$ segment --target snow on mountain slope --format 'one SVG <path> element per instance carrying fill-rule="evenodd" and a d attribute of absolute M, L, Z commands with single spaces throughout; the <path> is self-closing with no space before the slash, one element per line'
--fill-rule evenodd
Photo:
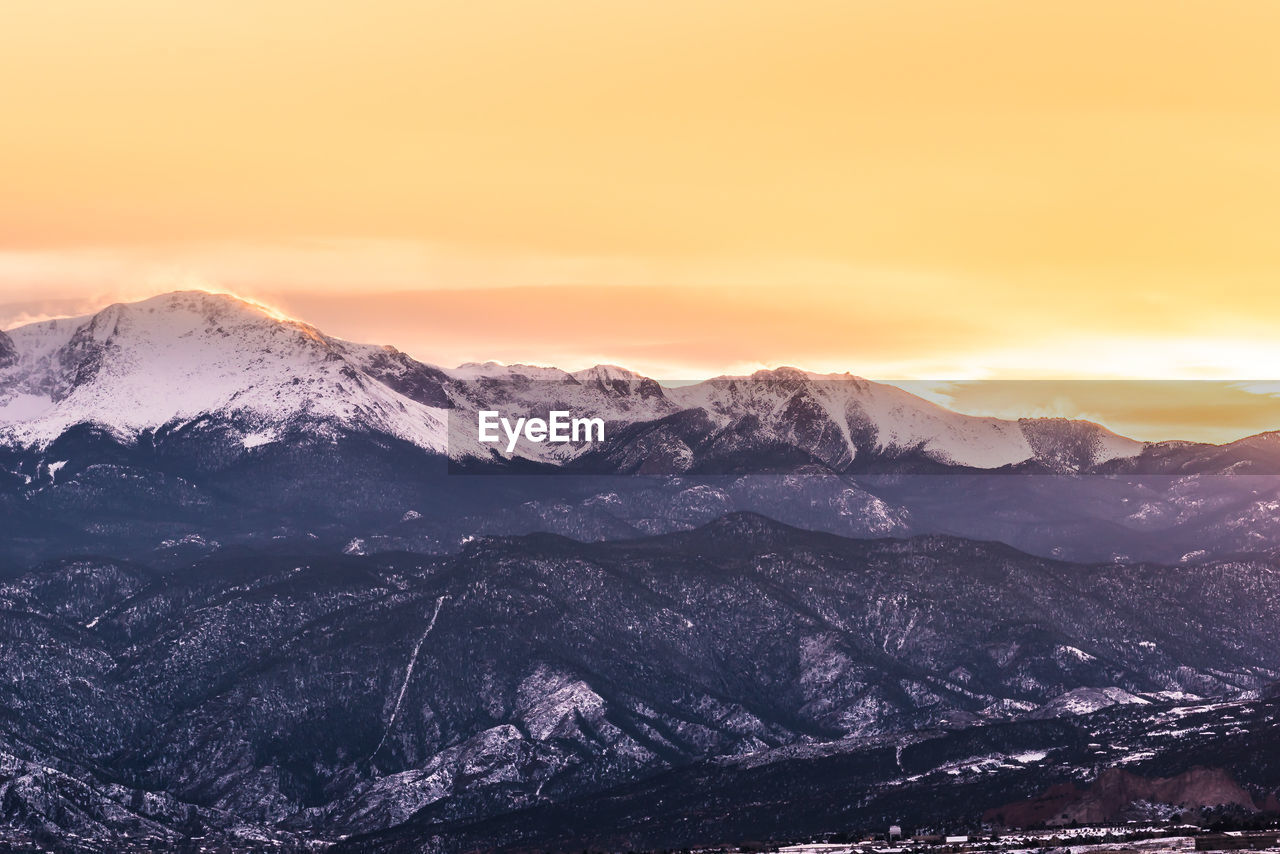
<path fill-rule="evenodd" d="M 1032 719 L 1049 719 L 1072 715 L 1084 715 L 1119 704 L 1132 705 L 1149 705 L 1151 700 L 1131 693 L 1121 688 L 1112 686 L 1103 688 L 1081 687 L 1067 691 L 1030 713 L 1028 717 Z"/>
<path fill-rule="evenodd" d="M 1004 420 L 958 414 L 893 386 L 848 375 L 819 375 L 788 368 L 670 388 L 620 367 L 603 365 L 576 372 L 524 365 L 469 364 L 447 371 L 421 363 L 392 348 L 346 342 L 235 297 L 194 291 L 167 294 L 136 303 L 113 305 L 94 315 L 36 323 L 14 329 L 0 337 L 0 439 L 24 445 L 43 445 L 78 423 L 93 422 L 126 439 L 142 431 L 211 415 L 237 421 L 249 447 L 271 442 L 283 426 L 306 423 L 319 430 L 328 424 L 382 432 L 455 457 L 507 458 L 505 448 L 477 442 L 475 411 L 494 408 L 511 417 L 546 417 L 551 410 L 567 410 L 575 417 L 601 417 L 610 425 L 607 437 L 626 425 L 654 423 L 686 410 L 702 410 L 710 420 L 690 422 L 723 434 L 711 437 L 712 454 L 740 447 L 792 447 L 840 471 L 865 458 L 922 458 L 940 464 L 990 469 L 1035 462 L 1053 470 L 1078 471 L 1105 461 L 1136 456 L 1145 446 L 1088 422 L 1059 419 Z M 564 463 L 588 451 L 587 446 L 523 443 L 514 455 L 551 463 Z M 694 450 L 681 439 L 676 450 L 693 460 Z"/>
<path fill-rule="evenodd" d="M 0 371 L 0 434 L 17 443 L 38 445 L 51 441 L 71 426 L 89 421 L 125 438 L 168 424 L 214 414 L 238 420 L 259 444 L 276 429 L 295 423 L 330 423 L 379 430 L 433 450 L 445 449 L 444 411 L 409 398 L 370 376 L 360 365 L 369 361 L 368 349 L 329 338 L 308 325 L 275 317 L 265 309 L 232 297 L 193 291 L 161 295 L 138 303 L 113 305 L 91 316 L 40 322 L 8 331 L 17 359 Z"/>
<path fill-rule="evenodd" d="M 577 380 L 585 384 L 592 384 L 597 383 L 630 385 L 646 381 L 648 379 L 641 375 L 627 369 L 614 365 L 597 365 L 590 368 L 573 372 L 572 376 Z"/>
<path fill-rule="evenodd" d="M 1060 419 L 1025 419 L 1018 421 L 956 413 L 892 385 L 871 382 L 848 374 L 813 374 L 789 367 L 759 372 L 747 377 L 721 377 L 694 385 L 665 390 L 668 396 L 682 406 L 703 408 L 725 423 L 749 413 L 761 419 L 771 430 L 785 433 L 794 427 L 799 397 L 817 408 L 841 430 L 851 460 L 867 450 L 890 454 L 918 451 L 940 463 L 986 469 L 1015 465 L 1032 460 L 1052 462 L 1063 468 L 1077 469 L 1115 458 L 1137 456 L 1145 444 L 1119 436 L 1091 422 Z"/>
<path fill-rule="evenodd" d="M 482 363 L 470 362 L 461 365 L 447 373 L 456 379 L 464 381 L 476 381 L 483 380 L 517 382 L 552 382 L 559 383 L 567 381 L 572 375 L 558 368 L 519 364 L 505 365 L 492 361 Z"/>

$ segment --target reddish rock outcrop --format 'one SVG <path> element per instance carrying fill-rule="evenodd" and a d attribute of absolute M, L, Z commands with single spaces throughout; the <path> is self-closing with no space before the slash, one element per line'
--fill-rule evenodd
<path fill-rule="evenodd" d="M 1011 827 L 1029 827 L 1050 824 L 1091 824 L 1115 821 L 1136 804 L 1143 803 L 1189 809 L 1205 807 L 1236 806 L 1251 811 L 1258 809 L 1254 799 L 1223 770 L 1197 767 L 1177 776 L 1166 778 L 1146 778 L 1115 768 L 1104 770 L 1090 786 L 1080 787 L 1073 783 L 1054 785 L 1035 798 L 986 810 L 983 820 Z"/>

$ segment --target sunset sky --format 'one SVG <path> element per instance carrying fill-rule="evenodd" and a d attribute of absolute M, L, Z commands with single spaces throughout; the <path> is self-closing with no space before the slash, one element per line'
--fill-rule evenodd
<path fill-rule="evenodd" d="M 890 379 L 1061 378 L 1273 378 L 1280 374 L 1280 82 L 1280 5 L 1271 0 L 966 0 L 959 2 L 852 0 L 566 0 L 465 2 L 55 0 L 5 4 L 0 44 L 0 327 L 181 287 L 209 287 L 259 298 L 343 337 L 391 343 L 437 365 L 489 359 L 579 366 L 612 361 L 661 377 L 689 378 L 783 364 Z"/>

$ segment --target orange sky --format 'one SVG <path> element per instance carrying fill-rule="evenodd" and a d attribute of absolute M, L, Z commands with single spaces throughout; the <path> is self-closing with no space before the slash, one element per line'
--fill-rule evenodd
<path fill-rule="evenodd" d="M 202 283 L 269 299 L 342 336 L 392 341 L 428 361 L 620 362 L 660 376 L 695 376 L 783 363 L 883 377 L 1274 377 L 1280 368 L 1280 239 L 1280 55 L 1274 49 L 1280 6 L 1271 0 L 967 0 L 963 2 L 632 0 L 425 2 L 67 0 L 7 5 L 0 43 L 0 321 Z"/>

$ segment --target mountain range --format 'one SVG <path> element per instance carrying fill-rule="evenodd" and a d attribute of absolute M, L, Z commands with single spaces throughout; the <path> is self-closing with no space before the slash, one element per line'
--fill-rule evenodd
<path fill-rule="evenodd" d="M 17 535 L 0 544 L 0 565 L 20 566 L 68 552 L 99 552 L 163 562 L 175 548 L 180 561 L 209 543 L 314 542 L 325 549 L 449 551 L 473 535 L 550 531 L 590 541 L 686 529 L 732 511 L 759 512 L 788 523 L 853 536 L 940 533 L 999 540 L 1037 554 L 1076 560 L 1180 560 L 1265 551 L 1280 540 L 1280 437 L 1269 433 L 1220 446 L 1183 442 L 1139 443 L 1086 421 L 986 418 L 957 414 L 895 387 L 843 375 L 816 375 L 786 368 L 672 388 L 613 366 L 568 373 L 552 368 L 475 364 L 447 370 L 423 364 L 392 348 L 353 344 L 231 296 L 184 291 L 108 308 L 92 316 L 41 322 L 8 331 L 0 347 L 0 508 L 16 523 Z M 573 445 L 520 443 L 514 451 L 476 441 L 477 411 L 495 407 L 511 414 L 544 415 L 553 408 L 608 420 L 605 442 Z"/>
<path fill-rule="evenodd" d="M 0 820 L 15 833 L 79 836 L 90 850 L 162 849 L 189 834 L 255 850 L 336 843 L 361 850 L 563 849 L 567 814 L 588 843 L 625 848 L 667 847 L 843 830 L 894 818 L 975 826 L 981 815 L 1103 763 L 1143 776 L 1181 774 L 1207 761 L 1263 805 L 1280 784 L 1280 770 L 1241 741 L 1274 739 L 1278 706 L 1264 699 L 1280 672 L 1280 576 L 1273 561 L 1233 561 L 1177 568 L 1081 566 L 1027 556 L 1005 546 L 946 537 L 856 540 L 797 529 L 739 513 L 692 531 L 613 543 L 585 544 L 546 534 L 476 540 L 456 555 L 297 556 L 236 551 L 170 570 L 99 558 L 49 562 L 1 585 Z M 771 828 L 755 819 L 733 829 L 733 806 L 764 795 L 775 804 Z M 1232 750 L 1189 749 L 1225 739 Z M 937 800 L 944 781 L 961 794 Z"/>
<path fill-rule="evenodd" d="M 1280 472 L 1280 441 L 1271 432 L 1220 446 L 1180 441 L 1148 443 L 1127 439 L 1089 421 L 1054 418 L 1003 419 L 959 414 L 895 387 L 844 374 L 820 375 L 787 368 L 670 387 L 613 365 L 569 373 L 553 368 L 487 363 L 444 369 L 419 362 L 392 347 L 350 343 L 232 296 L 193 291 L 170 293 L 135 303 L 113 305 L 93 315 L 32 323 L 0 334 L 0 435 L 9 446 L 41 449 L 77 425 L 93 425 L 126 442 L 200 422 L 225 424 L 249 451 L 303 428 L 315 434 L 378 432 L 463 463 L 500 465 L 523 461 L 590 473 L 702 474 L 819 469 L 839 473 L 954 471 L 976 472 L 1173 474 Z M 610 442 L 555 449 L 522 443 L 513 455 L 475 441 L 476 410 L 497 406 L 538 413 L 557 407 L 606 419 Z"/>
<path fill-rule="evenodd" d="M 1108 466 L 1144 471 L 1193 465 L 1185 455 L 1173 464 L 1170 452 L 1187 449 L 1187 443 L 1145 444 L 1118 436 L 1091 422 L 1060 419 L 1006 420 L 957 414 L 895 387 L 844 375 L 817 375 L 788 368 L 670 388 L 611 365 L 570 373 L 551 368 L 470 364 L 449 371 L 418 362 L 394 348 L 350 343 L 230 296 L 181 291 L 130 304 L 115 304 L 91 316 L 40 322 L 7 331 L 0 344 L 0 432 L 12 445 L 43 447 L 76 425 L 93 424 L 124 440 L 212 418 L 234 426 L 247 450 L 266 444 L 302 425 L 315 432 L 377 431 L 459 460 L 502 461 L 502 453 L 474 441 L 475 418 L 459 418 L 451 431 L 448 414 L 495 406 L 536 411 L 564 408 L 605 418 L 615 439 L 603 448 L 583 446 L 552 456 L 526 443 L 518 456 L 564 467 L 577 462 L 590 471 L 677 473 L 815 465 L 837 472 L 920 467 L 974 470 L 1089 471 Z"/>
<path fill-rule="evenodd" d="M 952 412 L 891 385 L 788 368 L 673 387 L 610 365 L 579 371 L 490 363 L 438 369 L 391 348 L 350 343 L 236 297 L 187 291 L 0 332 L 0 844 L 87 851 L 246 850 L 462 851 L 671 848 L 861 832 L 899 821 L 935 828 L 1042 822 L 1049 815 L 1235 820 L 1280 809 L 1277 741 L 1280 651 L 1280 439 L 1269 433 L 1225 445 L 1135 442 L 1084 420 L 983 418 Z M 607 420 L 603 443 L 492 445 L 476 440 L 479 410 L 538 416 L 560 409 Z"/>

